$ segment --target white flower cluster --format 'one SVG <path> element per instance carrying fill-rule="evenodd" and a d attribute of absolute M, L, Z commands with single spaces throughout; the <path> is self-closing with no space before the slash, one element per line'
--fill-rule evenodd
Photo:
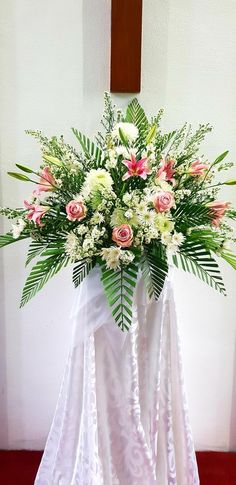
<path fill-rule="evenodd" d="M 121 263 L 124 265 L 128 265 L 133 261 L 135 256 L 134 255 L 131 251 L 122 249 L 114 246 L 115 247 L 106 248 L 102 248 L 101 253 L 102 259 L 107 262 L 106 263 L 106 267 L 109 269 L 117 269 L 119 268 Z"/>
<path fill-rule="evenodd" d="M 104 239 L 106 239 L 106 231 L 105 227 L 101 228 L 97 225 L 93 227 L 89 227 L 84 224 L 80 224 L 76 229 L 68 234 L 67 239 L 65 245 L 65 251 L 67 255 L 71 258 L 71 261 L 75 261 L 94 256 L 100 254 L 101 247 L 104 243 Z"/>

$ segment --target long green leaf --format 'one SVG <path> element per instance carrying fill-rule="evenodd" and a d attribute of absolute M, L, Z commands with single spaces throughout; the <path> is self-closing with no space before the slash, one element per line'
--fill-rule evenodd
<path fill-rule="evenodd" d="M 104 261 L 99 261 L 101 268 L 101 279 L 107 299 L 113 315 L 117 324 L 121 329 L 123 331 L 128 330 L 132 323 L 132 309 L 133 297 L 136 285 L 138 273 L 138 264 L 132 263 L 128 266 L 123 266 L 116 270 L 108 270 Z"/>
<path fill-rule="evenodd" d="M 126 121 L 134 124 L 140 129 L 143 127 L 148 128 L 148 120 L 143 109 L 136 98 L 134 98 L 129 104 L 127 108 L 126 117 Z"/>
<path fill-rule="evenodd" d="M 25 265 L 27 266 L 34 258 L 41 255 L 44 256 L 50 256 L 58 254 L 63 254 L 64 252 L 64 240 L 61 240 L 57 239 L 48 241 L 44 239 L 39 241 L 33 240 L 30 244 L 26 261 Z"/>
<path fill-rule="evenodd" d="M 173 256 L 173 261 L 177 268 L 181 268 L 185 271 L 193 273 L 196 276 L 216 290 L 225 295 L 226 291 L 218 265 L 214 258 L 212 256 L 209 250 L 204 247 L 199 241 L 189 240 L 184 243 L 180 248 L 180 252 Z"/>
<path fill-rule="evenodd" d="M 197 227 L 200 225 L 210 224 L 213 217 L 211 209 L 199 203 L 193 203 L 187 200 L 185 200 L 180 203 L 176 209 L 173 214 L 174 216 L 176 226 L 180 231 L 183 225 L 185 229 L 191 227 Z"/>
<path fill-rule="evenodd" d="M 21 234 L 19 238 L 15 239 L 15 237 L 14 239 L 12 233 L 8 233 L 4 235 L 1 235 L 0 238 L 0 248 L 16 242 L 20 240 L 22 240 L 27 238 L 29 237 L 28 233 L 27 235 Z"/>
<path fill-rule="evenodd" d="M 41 290 L 51 277 L 52 277 L 68 264 L 70 260 L 69 257 L 56 254 L 45 259 L 39 260 L 36 264 L 32 269 L 26 281 L 23 291 L 20 306 L 23 307 L 30 299 L 36 295 L 39 290 Z"/>
<path fill-rule="evenodd" d="M 73 270 L 73 282 L 75 287 L 78 287 L 79 285 L 83 280 L 89 273 L 91 271 L 95 264 L 94 260 L 90 261 L 90 260 L 83 259 L 77 263 Z"/>
<path fill-rule="evenodd" d="M 101 166 L 101 163 L 102 153 L 101 149 L 94 144 L 90 139 L 81 133 L 81 132 L 74 128 L 71 129 L 79 142 L 83 150 L 86 157 L 86 158 L 91 159 L 91 158 L 95 159 L 97 163 L 97 167 Z"/>
<path fill-rule="evenodd" d="M 168 271 L 168 265 L 165 252 L 160 244 L 146 247 L 143 256 L 141 263 L 141 266 L 145 284 L 149 297 L 151 298 L 154 296 L 156 300 L 159 298 L 163 288 Z"/>

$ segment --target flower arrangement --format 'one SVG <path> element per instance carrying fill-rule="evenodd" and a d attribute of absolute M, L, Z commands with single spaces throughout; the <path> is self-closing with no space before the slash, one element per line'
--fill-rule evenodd
<path fill-rule="evenodd" d="M 8 172 L 12 176 L 21 181 L 34 183 L 36 188 L 21 209 L 1 208 L 0 213 L 15 221 L 8 233 L 0 237 L 0 247 L 29 237 L 30 243 L 26 265 L 38 258 L 27 279 L 22 294 L 21 306 L 25 305 L 45 284 L 49 279 L 69 263 L 73 263 L 73 282 L 77 287 L 96 264 L 100 264 L 102 284 L 116 322 L 122 330 L 128 329 L 132 321 L 132 299 L 139 271 L 142 271 L 149 297 L 158 299 L 162 290 L 170 263 L 199 277 L 214 288 L 225 294 L 225 288 L 215 256 L 220 256 L 236 269 L 236 257 L 228 245 L 235 242 L 234 230 L 228 222 L 236 218 L 236 212 L 228 201 L 217 200 L 221 185 L 235 185 L 236 181 L 213 182 L 216 174 L 231 167 L 232 163 L 225 163 L 226 151 L 212 162 L 198 155 L 200 143 L 211 129 L 209 125 L 200 125 L 195 132 L 186 124 L 178 129 L 164 135 L 159 128 L 163 110 L 149 120 L 136 98 L 131 100 L 125 114 L 115 107 L 109 95 L 105 92 L 105 106 L 102 120 L 103 132 L 98 133 L 94 142 L 77 130 L 72 129 L 81 149 L 80 153 L 61 138 L 53 137 L 49 139 L 38 131 L 28 131 L 41 143 L 42 163 L 38 172 L 16 163 L 19 172 Z"/>

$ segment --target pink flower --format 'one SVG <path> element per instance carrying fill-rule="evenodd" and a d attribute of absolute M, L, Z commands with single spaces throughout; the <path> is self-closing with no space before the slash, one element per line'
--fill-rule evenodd
<path fill-rule="evenodd" d="M 37 188 L 33 193 L 35 196 L 40 195 L 41 192 L 44 192 L 53 191 L 56 184 L 55 180 L 53 176 L 50 171 L 50 167 L 46 167 L 42 170 L 40 180 Z"/>
<path fill-rule="evenodd" d="M 67 218 L 71 221 L 80 221 L 85 218 L 87 213 L 87 209 L 82 200 L 78 199 L 79 200 L 73 200 L 69 202 L 66 206 L 66 208 Z"/>
<path fill-rule="evenodd" d="M 43 225 L 41 221 L 42 217 L 50 210 L 50 207 L 41 205 L 31 204 L 30 205 L 27 201 L 23 201 L 25 206 L 29 211 L 27 215 L 27 218 L 32 221 L 36 224 L 40 226 L 44 226 Z"/>
<path fill-rule="evenodd" d="M 114 228 L 112 234 L 112 239 L 118 246 L 123 247 L 129 247 L 132 245 L 133 239 L 133 232 L 131 226 L 126 224 L 123 224 L 119 226 Z"/>
<path fill-rule="evenodd" d="M 153 203 L 155 208 L 157 212 L 166 212 L 170 210 L 173 207 L 174 203 L 174 198 L 172 193 L 168 191 L 161 191 L 159 192 L 158 192 L 154 199 Z"/>
<path fill-rule="evenodd" d="M 175 160 L 171 159 L 162 159 L 161 161 L 161 165 L 157 172 L 157 177 L 165 181 L 171 181 L 174 185 L 175 181 L 173 175 L 175 172 L 174 168 L 173 170 L 174 163 L 175 165 Z"/>
<path fill-rule="evenodd" d="M 191 163 L 189 170 L 189 174 L 192 176 L 200 176 L 204 175 L 204 174 L 208 168 L 208 165 L 203 163 L 199 160 L 195 160 L 195 161 Z"/>
<path fill-rule="evenodd" d="M 212 224 L 216 226 L 217 227 L 219 227 L 220 223 L 221 220 L 224 215 L 227 208 L 229 208 L 230 204 L 229 202 L 218 201 L 214 201 L 212 202 L 207 204 L 211 209 L 214 216 L 213 221 L 212 219 Z"/>
<path fill-rule="evenodd" d="M 147 176 L 147 175 L 151 173 L 151 171 L 147 166 L 147 158 L 145 158 L 138 160 L 136 159 L 135 155 L 131 154 L 131 160 L 123 160 L 123 164 L 128 168 L 128 172 L 123 176 L 123 180 L 127 180 L 129 177 L 134 176 L 138 176 L 146 180 Z"/>

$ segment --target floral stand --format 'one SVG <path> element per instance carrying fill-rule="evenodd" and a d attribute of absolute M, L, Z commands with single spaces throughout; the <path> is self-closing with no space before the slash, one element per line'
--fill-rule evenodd
<path fill-rule="evenodd" d="M 72 313 L 73 325 L 73 334 L 72 343 L 56 410 L 40 467 L 34 485 L 199 485 L 199 479 L 185 395 L 180 347 L 177 326 L 171 270 L 167 279 L 159 301 L 147 301 L 143 281 L 140 277 L 135 292 L 133 308 L 133 323 L 129 333 L 123 333 L 115 324 L 100 281 L 100 273 L 98 268 L 94 268 L 78 289 Z"/>

